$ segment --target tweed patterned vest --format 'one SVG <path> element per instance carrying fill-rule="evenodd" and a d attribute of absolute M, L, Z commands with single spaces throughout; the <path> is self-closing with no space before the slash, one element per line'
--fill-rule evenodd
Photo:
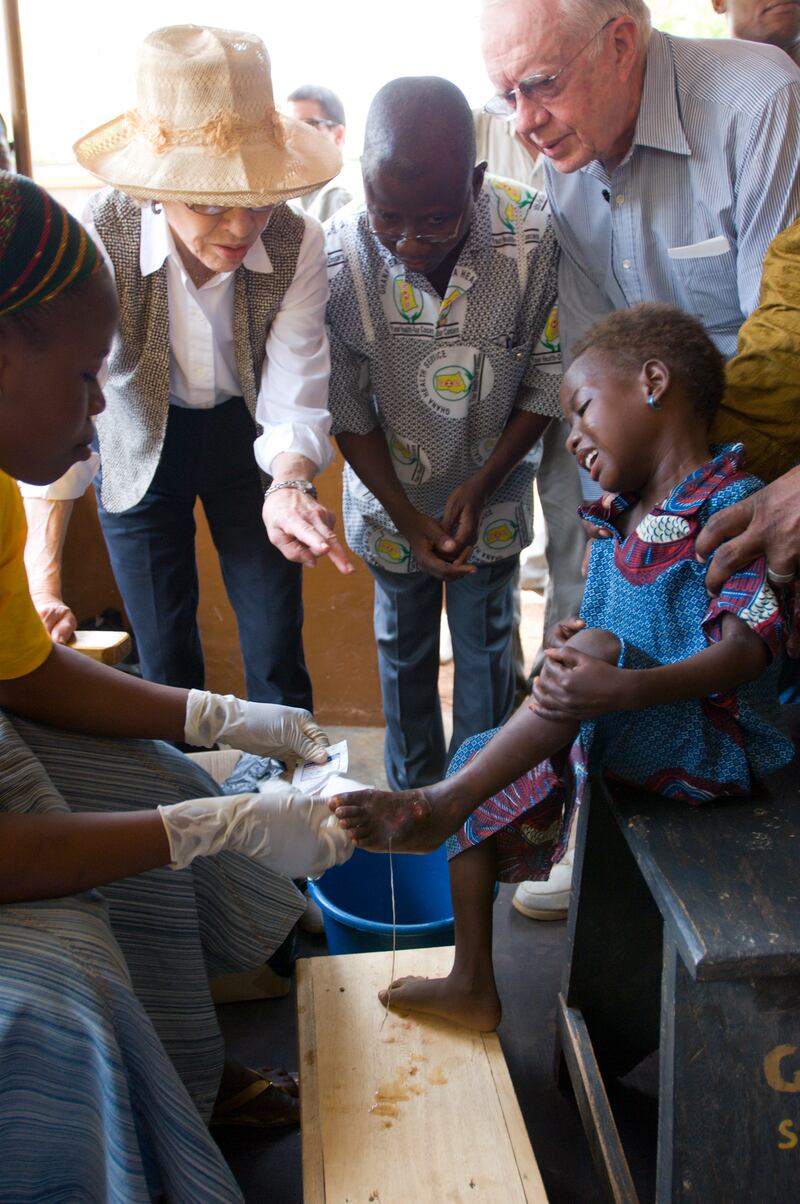
<path fill-rule="evenodd" d="M 140 208 L 120 192 L 105 190 L 92 200 L 93 220 L 114 267 L 120 309 L 119 330 L 110 353 L 108 381 L 105 386 L 106 410 L 97 419 L 102 468 L 102 504 L 109 512 L 122 512 L 137 504 L 148 489 L 160 460 L 169 408 L 168 290 L 166 265 L 144 278 L 140 270 Z M 294 277 L 304 230 L 304 220 L 283 204 L 277 207 L 261 237 L 273 267 L 272 273 L 255 273 L 241 266 L 236 270 L 234 298 L 234 348 L 241 393 L 254 417 L 269 328 Z"/>

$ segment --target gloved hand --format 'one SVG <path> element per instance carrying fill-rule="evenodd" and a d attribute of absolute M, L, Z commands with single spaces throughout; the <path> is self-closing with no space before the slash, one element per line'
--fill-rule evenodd
<path fill-rule="evenodd" d="M 232 695 L 222 695 L 191 689 L 188 694 L 184 738 L 187 743 L 204 748 L 211 747 L 220 740 L 238 750 L 264 756 L 272 756 L 282 759 L 289 757 L 321 764 L 326 762 L 328 739 L 307 710 L 274 704 L 244 701 Z"/>
<path fill-rule="evenodd" d="M 305 797 L 287 783 L 275 780 L 264 784 L 270 787 L 269 792 L 195 799 L 158 808 L 169 841 L 172 869 L 183 869 L 197 857 L 213 855 L 225 849 L 241 853 L 288 877 L 318 877 L 327 869 L 348 859 L 354 847 L 324 802 Z"/>

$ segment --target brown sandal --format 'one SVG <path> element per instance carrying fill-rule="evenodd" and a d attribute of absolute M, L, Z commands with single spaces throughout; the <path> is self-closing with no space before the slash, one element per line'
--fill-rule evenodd
<path fill-rule="evenodd" d="M 299 1124 L 299 1110 L 293 1109 L 292 1115 L 266 1117 L 250 1111 L 248 1106 L 268 1092 L 279 1093 L 287 1100 L 295 1101 L 298 1097 L 271 1076 L 276 1074 L 275 1068 L 263 1067 L 256 1072 L 259 1077 L 228 1099 L 216 1105 L 210 1121 L 210 1127 L 252 1127 L 266 1130 L 293 1126 Z M 297 1076 L 291 1072 L 282 1072 L 288 1073 L 293 1082 L 297 1085 Z"/>

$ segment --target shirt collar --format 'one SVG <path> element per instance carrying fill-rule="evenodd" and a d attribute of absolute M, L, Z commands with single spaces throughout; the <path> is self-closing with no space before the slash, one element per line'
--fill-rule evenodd
<path fill-rule="evenodd" d="M 183 273 L 184 269 L 176 250 L 163 208 L 156 211 L 149 205 L 144 205 L 141 211 L 140 270 L 144 277 L 162 268 L 168 256 L 172 255 Z M 270 258 L 260 236 L 245 256 L 242 266 L 253 272 L 272 273 L 273 267 Z M 226 279 L 234 273 L 219 273 L 215 280 Z"/>
<path fill-rule="evenodd" d="M 632 144 L 622 162 L 627 163 L 638 145 L 677 154 L 691 155 L 691 149 L 686 136 L 680 114 L 674 65 L 669 40 L 661 31 L 653 30 L 649 43 L 642 95 Z M 607 184 L 610 178 L 600 160 L 593 160 L 579 170 Z"/>
<path fill-rule="evenodd" d="M 669 496 L 650 512 L 654 515 L 675 515 L 684 517 L 696 513 L 714 492 L 743 471 L 745 458 L 744 446 L 739 442 L 712 447 L 716 455 L 673 488 Z M 597 525 L 616 531 L 613 520 L 636 503 L 639 495 L 629 493 L 616 495 L 609 510 L 604 507 L 601 500 L 579 507 L 579 516 Z"/>
<path fill-rule="evenodd" d="M 645 146 L 677 154 L 690 155 L 691 149 L 686 137 L 679 109 L 675 71 L 669 40 L 661 31 L 653 31 L 649 43 L 642 97 L 634 137 L 634 146 Z"/>

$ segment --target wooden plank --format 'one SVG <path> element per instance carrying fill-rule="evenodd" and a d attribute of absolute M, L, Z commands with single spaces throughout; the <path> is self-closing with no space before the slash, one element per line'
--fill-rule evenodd
<path fill-rule="evenodd" d="M 304 1188 L 306 1204 L 409 1204 L 546 1204 L 545 1193 L 497 1038 L 470 1031 L 437 1018 L 384 1012 L 375 996 L 390 981 L 391 953 L 374 953 L 300 961 L 300 1006 L 313 1009 L 313 1031 L 307 1011 L 297 1016 L 301 1026 L 300 1070 L 302 1075 Z M 452 947 L 399 951 L 396 974 L 446 975 L 452 963 Z"/>
<path fill-rule="evenodd" d="M 498 1098 L 515 1157 L 520 1178 L 525 1187 L 527 1200 L 545 1203 L 547 1199 L 543 1181 L 530 1143 L 522 1114 L 497 1033 L 482 1034 L 484 1046 L 493 1077 Z"/>
<path fill-rule="evenodd" d="M 325 1187 L 319 1112 L 319 1088 L 317 1064 L 317 1048 L 314 1001 L 313 959 L 299 959 L 296 964 L 296 997 L 299 1067 L 301 1093 L 302 1171 L 304 1204 L 325 1204 Z"/>
<path fill-rule="evenodd" d="M 105 664 L 113 665 L 124 659 L 130 650 L 131 645 L 130 636 L 125 631 L 109 631 L 77 630 L 69 644 L 69 647 Z"/>
<path fill-rule="evenodd" d="M 575 890 L 568 917 L 568 958 L 563 992 L 568 1006 L 579 1007 L 591 1034 L 593 1050 L 601 1074 L 608 1081 L 625 1075 L 658 1045 L 661 1001 L 661 941 L 664 922 L 626 841 L 609 809 L 606 793 L 592 784 L 591 797 L 585 798 L 579 813 L 574 876 Z"/>
<path fill-rule="evenodd" d="M 597 1065 L 588 1030 L 579 1009 L 567 1006 L 563 995 L 559 995 L 557 1017 L 561 1046 L 577 1101 L 593 1160 L 608 1198 L 616 1204 L 640 1204 L 630 1172 L 601 1075 Z"/>

